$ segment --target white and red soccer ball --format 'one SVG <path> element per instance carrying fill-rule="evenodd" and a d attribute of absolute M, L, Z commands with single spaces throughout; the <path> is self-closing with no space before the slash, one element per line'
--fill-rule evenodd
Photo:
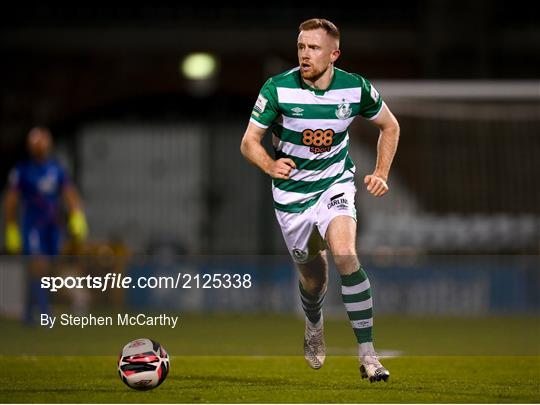
<path fill-rule="evenodd" d="M 118 363 L 118 372 L 120 377 L 125 384 L 131 388 L 139 390 L 148 390 L 157 387 L 164 381 L 168 374 L 170 366 L 170 362 L 168 354 L 160 344 L 150 339 L 144 338 L 140 338 L 132 341 L 125 345 L 119 356 Z"/>

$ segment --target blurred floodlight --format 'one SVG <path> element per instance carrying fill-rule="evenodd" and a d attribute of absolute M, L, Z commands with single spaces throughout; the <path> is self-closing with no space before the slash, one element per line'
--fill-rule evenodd
<path fill-rule="evenodd" d="M 211 78 L 216 73 L 217 67 L 217 61 L 214 55 L 207 53 L 193 53 L 186 56 L 181 63 L 181 71 L 186 78 L 193 80 L 203 80 Z"/>

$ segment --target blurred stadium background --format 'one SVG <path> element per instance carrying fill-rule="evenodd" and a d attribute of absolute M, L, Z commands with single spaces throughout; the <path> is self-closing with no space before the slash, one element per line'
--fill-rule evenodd
<path fill-rule="evenodd" d="M 159 6 L 12 6 L 1 14 L 0 184 L 5 187 L 8 171 L 25 153 L 24 137 L 29 128 L 37 124 L 51 127 L 57 153 L 82 191 L 91 234 L 85 250 L 65 253 L 84 255 L 82 260 L 65 259 L 56 267 L 59 274 L 105 273 L 114 269 L 132 275 L 183 272 L 251 272 L 255 278 L 254 288 L 245 292 L 217 291 L 132 290 L 122 295 L 84 295 L 76 300 L 95 306 L 109 305 L 182 311 L 245 311 L 298 312 L 295 275 L 273 213 L 269 179 L 245 162 L 239 152 L 239 144 L 259 88 L 268 77 L 296 65 L 295 41 L 299 22 L 315 16 L 327 17 L 341 27 L 343 53 L 337 66 L 369 77 L 399 119 L 402 136 L 390 179 L 391 193 L 383 199 L 372 199 L 360 186 L 357 195 L 359 232 L 358 249 L 374 284 L 377 314 L 484 316 L 489 315 L 538 315 L 540 306 L 540 188 L 538 184 L 540 145 L 540 23 L 531 3 L 499 1 L 454 2 L 446 1 L 370 2 L 357 11 L 333 6 L 331 10 L 291 6 L 210 9 L 184 6 L 172 2 Z M 22 309 L 24 273 L 22 261 L 3 255 L 0 260 L 0 314 L 17 317 Z M 352 129 L 352 152 L 360 178 L 374 167 L 377 131 L 359 119 Z M 203 52 L 212 58 L 195 60 L 195 73 L 208 70 L 205 78 L 190 78 L 188 55 Z M 327 312 L 345 317 L 337 291 L 328 298 Z M 56 303 L 70 302 L 59 295 Z"/>

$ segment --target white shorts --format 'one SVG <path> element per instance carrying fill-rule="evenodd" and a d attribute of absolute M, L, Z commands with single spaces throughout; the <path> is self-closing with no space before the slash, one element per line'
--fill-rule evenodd
<path fill-rule="evenodd" d="M 353 181 L 343 183 L 336 183 L 323 192 L 316 203 L 303 212 L 299 213 L 290 213 L 278 210 L 275 210 L 277 219 L 280 226 L 288 249 L 294 261 L 298 263 L 303 263 L 308 261 L 318 254 L 322 250 L 327 248 L 325 241 L 326 231 L 332 219 L 338 216 L 343 215 L 351 217 L 356 220 L 355 198 L 356 188 Z"/>

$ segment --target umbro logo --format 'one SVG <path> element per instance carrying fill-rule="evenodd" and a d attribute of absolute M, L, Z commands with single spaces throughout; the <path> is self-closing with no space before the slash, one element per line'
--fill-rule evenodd
<path fill-rule="evenodd" d="M 305 109 L 303 109 L 299 107 L 296 107 L 291 109 L 291 110 L 293 113 L 292 115 L 297 116 L 301 116 L 304 114 L 302 114 L 304 110 Z"/>

